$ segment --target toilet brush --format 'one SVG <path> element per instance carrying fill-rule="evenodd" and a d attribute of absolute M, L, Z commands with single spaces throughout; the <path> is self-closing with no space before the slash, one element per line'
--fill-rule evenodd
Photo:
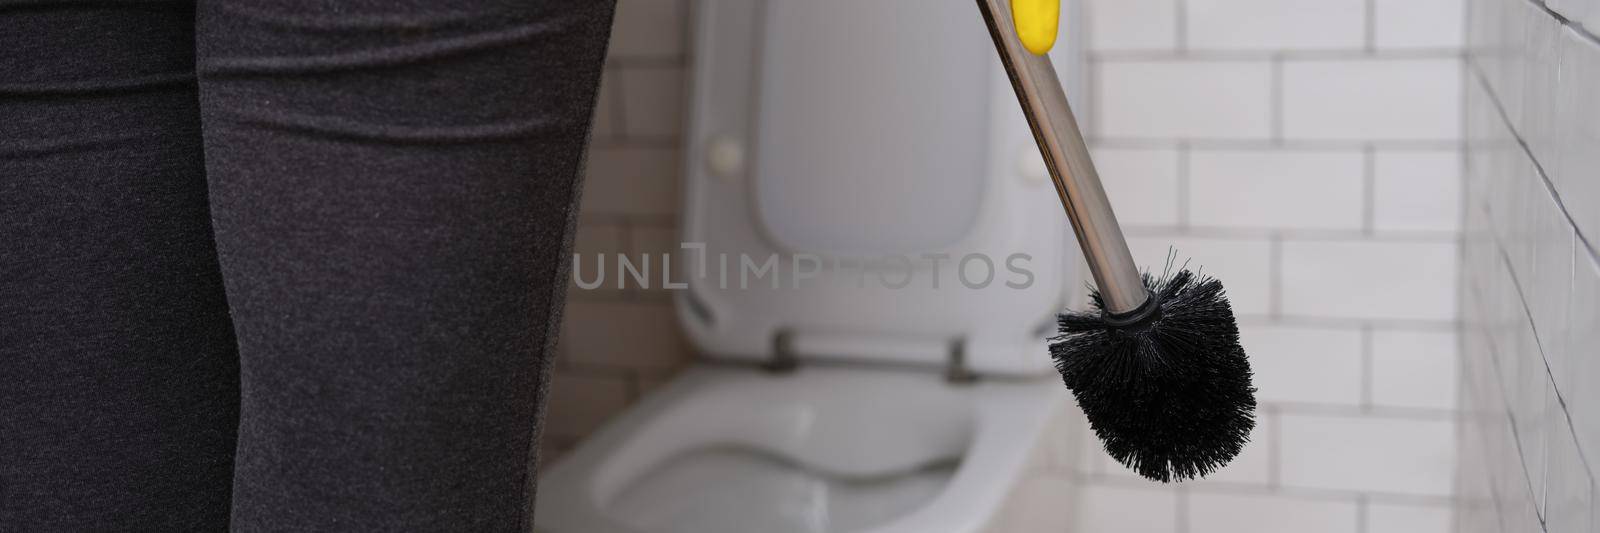
<path fill-rule="evenodd" d="M 1051 339 L 1050 352 L 1056 366 L 1109 455 L 1149 479 L 1165 482 L 1207 475 L 1239 454 L 1254 426 L 1255 398 L 1248 361 L 1239 341 L 1236 322 L 1220 281 L 1184 269 L 1173 273 L 1171 259 L 1160 277 L 1139 273 L 1106 195 L 1047 52 L 1055 40 L 1058 0 L 981 0 L 977 0 L 1091 271 L 1095 286 L 1090 293 L 1092 310 L 1060 314 L 1058 336 Z"/>

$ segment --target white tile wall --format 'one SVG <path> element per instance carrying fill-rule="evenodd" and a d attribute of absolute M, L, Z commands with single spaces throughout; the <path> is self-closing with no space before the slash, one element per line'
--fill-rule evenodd
<path fill-rule="evenodd" d="M 1366 533 L 1445 533 L 1452 530 L 1451 509 L 1446 505 L 1421 506 L 1372 503 L 1366 507 Z"/>
<path fill-rule="evenodd" d="M 1459 380 L 1458 369 L 1457 333 L 1449 331 L 1378 330 L 1371 332 L 1371 404 L 1379 406 L 1448 410 L 1455 407 Z"/>
<path fill-rule="evenodd" d="M 1357 503 L 1353 498 L 1345 501 L 1300 498 L 1280 495 L 1246 495 L 1198 493 L 1189 496 L 1189 532 L 1197 533 L 1349 533 L 1357 530 L 1360 516 Z"/>
<path fill-rule="evenodd" d="M 1178 224 L 1180 215 L 1180 151 L 1174 148 L 1139 149 L 1133 148 L 1096 147 L 1092 152 L 1098 172 L 1105 177 L 1102 181 L 1115 210 L 1119 222 L 1125 226 L 1172 226 Z"/>
<path fill-rule="evenodd" d="M 1457 249 L 1454 243 L 1353 241 L 1302 241 L 1283 244 L 1283 310 L 1285 314 L 1314 317 L 1449 321 L 1455 317 Z"/>
<path fill-rule="evenodd" d="M 626 117 L 625 134 L 630 138 L 673 141 L 679 135 L 683 122 L 682 110 L 685 99 L 685 74 L 682 65 L 648 66 L 622 69 L 617 76 L 622 86 L 622 109 Z"/>
<path fill-rule="evenodd" d="M 1362 416 L 1297 415 L 1284 417 L 1280 424 L 1282 443 L 1282 483 L 1289 487 L 1374 492 L 1392 494 L 1447 496 L 1451 494 L 1455 463 L 1454 452 L 1455 427 L 1447 420 L 1435 420 Z"/>
<path fill-rule="evenodd" d="M 673 215 L 678 211 L 679 154 L 677 149 L 645 146 L 592 146 L 590 150 L 582 200 L 581 214 L 625 216 L 642 215 Z"/>
<path fill-rule="evenodd" d="M 1284 50 L 1349 49 L 1362 47 L 1366 29 L 1364 0 L 1186 0 L 1189 48 L 1199 50 Z"/>
<path fill-rule="evenodd" d="M 1275 324 L 1241 326 L 1241 340 L 1251 361 L 1256 377 L 1259 401 L 1344 405 L 1357 406 L 1362 400 L 1364 373 L 1362 330 L 1351 328 L 1290 326 Z"/>
<path fill-rule="evenodd" d="M 1460 138 L 1461 118 L 1461 62 L 1455 58 L 1432 59 L 1364 59 L 1287 61 L 1283 67 L 1284 134 L 1288 139 L 1365 141 L 1382 140 L 1454 140 Z"/>
<path fill-rule="evenodd" d="M 1593 217 L 1600 209 L 1600 190 L 1594 179 L 1600 113 L 1596 113 L 1600 47 L 1587 20 L 1596 7 L 1592 0 L 1468 0 L 1468 48 L 1467 171 L 1472 183 L 1465 190 L 1465 225 L 1470 229 L 1463 271 L 1463 312 L 1475 317 L 1463 323 L 1462 399 L 1477 415 L 1467 418 L 1460 437 L 1463 447 L 1476 453 L 1462 456 L 1460 491 L 1473 497 L 1457 512 L 1457 523 L 1492 522 L 1505 531 L 1588 532 L 1596 527 L 1595 471 L 1590 461 L 1600 453 L 1600 394 L 1590 385 L 1600 372 L 1593 354 L 1600 317 L 1600 272 L 1589 236 L 1600 227 Z"/>
<path fill-rule="evenodd" d="M 1383 150 L 1373 153 L 1373 226 L 1376 231 L 1420 231 L 1453 233 L 1459 230 L 1461 197 L 1462 155 L 1458 150 Z"/>
<path fill-rule="evenodd" d="M 1152 138 L 1263 139 L 1269 137 L 1271 112 L 1271 68 L 1265 61 L 1192 61 L 1161 60 L 1157 61 L 1103 61 L 1094 74 L 1097 132 L 1107 138 Z"/>
<path fill-rule="evenodd" d="M 1362 153 L 1357 151 L 1234 150 L 1197 150 L 1190 155 L 1190 222 L 1192 226 L 1230 228 L 1334 229 L 1356 230 L 1361 229 L 1365 197 L 1364 164 Z"/>
<path fill-rule="evenodd" d="M 1077 519 L 1074 532 L 1175 533 L 1178 524 L 1176 494 L 1170 491 L 1148 488 L 1131 488 L 1104 486 L 1081 491 L 1079 500 L 1075 505 Z M 1057 502 L 1055 509 L 1058 513 L 1066 507 Z M 1060 530 L 1034 529 L 1039 532 Z"/>
<path fill-rule="evenodd" d="M 1173 0 L 1090 0 L 1085 3 L 1084 11 L 1089 20 L 1087 26 L 1089 46 L 1093 50 L 1105 51 L 1148 50 L 1173 50 L 1177 44 L 1178 2 Z"/>
<path fill-rule="evenodd" d="M 1466 0 L 1373 0 L 1373 32 L 1374 46 L 1381 49 L 1396 49 L 1435 48 L 1456 49 L 1463 45 L 1464 38 L 1463 26 L 1454 22 L 1462 20 Z"/>
<path fill-rule="evenodd" d="M 1342 533 L 1439 532 L 1456 529 L 1453 518 L 1459 358 L 1456 340 L 1459 258 L 1465 250 L 1482 257 L 1482 247 L 1460 247 L 1464 159 L 1476 153 L 1462 150 L 1464 2 L 1469 0 L 1187 0 L 1127 2 L 1092 0 L 1090 62 L 1093 74 L 1090 117 L 1103 177 L 1113 184 L 1118 210 L 1132 213 L 1130 244 L 1138 261 L 1159 270 L 1171 248 L 1223 280 L 1241 322 L 1241 334 L 1261 388 L 1257 430 L 1242 456 L 1209 479 L 1173 486 L 1151 486 L 1112 461 L 1090 440 L 1085 464 L 1074 473 L 1081 494 L 1149 488 L 1172 495 L 1164 500 L 1141 494 L 1144 506 L 1162 514 L 1154 527 L 1160 531 L 1330 531 Z M 1128 529 L 1100 515 L 1076 532 L 1114 532 Z M 1501 424 L 1509 446 L 1518 446 L 1506 424 Z M 1176 530 L 1163 513 L 1176 507 Z"/>

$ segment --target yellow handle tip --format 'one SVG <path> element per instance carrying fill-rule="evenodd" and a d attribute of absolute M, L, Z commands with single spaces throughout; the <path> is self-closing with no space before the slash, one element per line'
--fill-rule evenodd
<path fill-rule="evenodd" d="M 1044 55 L 1052 49 L 1057 39 L 1059 29 L 1060 9 L 1060 0 L 1012 0 L 1013 16 L 1020 39 L 1027 50 L 1037 55 Z"/>

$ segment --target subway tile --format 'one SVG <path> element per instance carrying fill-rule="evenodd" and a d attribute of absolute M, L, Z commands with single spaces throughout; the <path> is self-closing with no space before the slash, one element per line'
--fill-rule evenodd
<path fill-rule="evenodd" d="M 1136 262 L 1145 270 L 1159 274 L 1163 272 L 1170 253 L 1174 255 L 1174 269 L 1186 266 L 1191 270 L 1215 277 L 1224 283 L 1227 295 L 1236 315 L 1267 315 L 1270 311 L 1271 269 L 1271 244 L 1265 239 L 1218 239 L 1175 237 L 1130 237 L 1128 241 Z"/>
<path fill-rule="evenodd" d="M 1362 332 L 1355 328 L 1322 328 L 1248 324 L 1240 328 L 1241 341 L 1250 360 L 1260 401 L 1302 403 L 1356 405 L 1361 402 L 1362 380 Z"/>
<path fill-rule="evenodd" d="M 618 368 L 664 370 L 678 369 L 690 359 L 690 353 L 678 327 L 673 306 L 666 302 L 642 301 L 570 301 L 566 306 L 561 341 L 572 362 Z"/>
<path fill-rule="evenodd" d="M 1600 167 L 1600 133 L 1600 100 L 1593 95 L 1600 94 L 1600 46 L 1570 29 L 1562 31 L 1561 82 L 1558 92 L 1561 101 L 1560 112 L 1556 114 L 1560 159 L 1554 164 L 1546 167 L 1559 194 L 1581 232 L 1592 239 L 1600 235 L 1600 180 L 1596 176 L 1596 169 Z M 1600 21 L 1589 30 L 1600 32 Z M 1600 5 L 1590 11 L 1600 13 Z"/>
<path fill-rule="evenodd" d="M 1047 476 L 1034 476 L 1021 481 L 1009 497 L 1004 512 L 1002 530 L 1011 533 L 1039 533 L 1070 530 L 1074 519 L 1069 507 L 1062 504 L 1078 492 L 1069 479 Z"/>
<path fill-rule="evenodd" d="M 1088 35 L 1089 49 L 1097 51 L 1126 51 L 1133 50 L 1146 51 L 1171 50 L 1176 47 L 1177 25 L 1177 0 L 1088 0 L 1084 7 L 1088 21 Z"/>
<path fill-rule="evenodd" d="M 1270 67 L 1267 61 L 1107 61 L 1100 62 L 1095 78 L 1098 134 L 1105 137 L 1123 138 L 1266 139 L 1270 132 Z"/>
<path fill-rule="evenodd" d="M 1354 498 L 1317 499 L 1271 494 L 1217 494 L 1195 491 L 1188 498 L 1189 533 L 1356 533 L 1359 529 L 1359 511 Z"/>
<path fill-rule="evenodd" d="M 626 135 L 630 138 L 657 139 L 676 139 L 682 135 L 684 108 L 687 104 L 684 70 L 681 66 L 629 66 L 619 68 L 617 76 L 622 87 L 622 105 Z"/>
<path fill-rule="evenodd" d="M 584 215 L 676 215 L 679 204 L 679 154 L 676 149 L 631 147 L 590 147 L 581 210 Z"/>
<path fill-rule="evenodd" d="M 610 57 L 628 59 L 646 58 L 650 59 L 679 58 L 684 55 L 686 30 L 688 26 L 688 0 L 618 0 L 609 51 Z"/>
<path fill-rule="evenodd" d="M 1519 48 L 1522 64 L 1521 79 L 1510 82 L 1522 84 L 1523 111 L 1512 124 L 1535 157 L 1542 165 L 1555 162 L 1556 116 L 1567 111 L 1559 109 L 1557 89 L 1560 72 L 1558 53 L 1562 30 L 1560 22 L 1542 12 L 1538 7 L 1529 7 L 1537 12 L 1527 18 L 1526 39 Z"/>
<path fill-rule="evenodd" d="M 1458 230 L 1460 221 L 1462 171 L 1460 151 L 1451 150 L 1411 151 L 1407 150 L 1379 150 L 1374 153 L 1373 225 L 1376 231 L 1425 231 L 1454 232 Z"/>
<path fill-rule="evenodd" d="M 1455 48 L 1462 46 L 1464 41 L 1464 16 L 1465 0 L 1374 0 L 1372 4 L 1374 12 L 1372 17 L 1374 44 L 1378 49 Z"/>
<path fill-rule="evenodd" d="M 1458 376 L 1457 334 L 1453 331 L 1413 331 L 1380 329 L 1372 331 L 1372 403 L 1379 406 L 1439 409 L 1452 409 L 1456 407 Z"/>
<path fill-rule="evenodd" d="M 1561 15 L 1570 21 L 1577 22 L 1581 22 L 1588 15 L 1590 10 L 1594 8 L 1595 0 L 1544 0 L 1547 8 Z"/>
<path fill-rule="evenodd" d="M 1287 61 L 1283 67 L 1283 135 L 1290 140 L 1454 140 L 1461 136 L 1461 64 L 1457 58 L 1437 59 L 1305 60 Z"/>
<path fill-rule="evenodd" d="M 1561 410 L 1559 404 L 1552 404 L 1548 414 L 1548 468 L 1544 512 L 1547 527 L 1549 532 L 1592 532 L 1594 527 L 1593 476 L 1578 448 L 1565 412 Z"/>
<path fill-rule="evenodd" d="M 1542 501 L 1545 484 L 1548 426 L 1546 418 L 1552 392 L 1550 380 L 1535 342 L 1533 332 L 1524 325 L 1508 332 L 1514 351 L 1499 355 L 1511 358 L 1509 372 L 1501 377 L 1505 383 L 1507 408 L 1509 412 L 1511 428 L 1515 437 L 1515 449 L 1521 460 L 1520 468 L 1533 492 L 1535 503 Z M 1518 476 L 1508 475 L 1504 479 L 1513 487 L 1522 481 Z"/>
<path fill-rule="evenodd" d="M 1169 148 L 1155 149 L 1134 149 L 1099 147 L 1093 150 L 1095 163 L 1107 193 L 1111 200 L 1119 222 L 1126 226 L 1176 226 L 1179 221 L 1179 150 Z"/>
<path fill-rule="evenodd" d="M 1282 263 L 1282 312 L 1292 316 L 1325 317 L 1380 320 L 1385 319 L 1448 320 L 1455 318 L 1456 243 L 1341 241 L 1290 241 L 1283 242 Z"/>
<path fill-rule="evenodd" d="M 1186 0 L 1188 48 L 1200 50 L 1295 50 L 1318 49 L 1358 49 L 1363 46 L 1366 16 L 1364 0 Z"/>
<path fill-rule="evenodd" d="M 1281 443 L 1281 481 L 1286 487 L 1364 491 L 1401 494 L 1447 496 L 1451 493 L 1455 459 L 1454 423 L 1449 421 L 1347 416 L 1333 416 L 1285 413 L 1280 420 Z"/>
<path fill-rule="evenodd" d="M 1364 196 L 1363 157 L 1359 151 L 1247 150 L 1195 150 L 1190 157 L 1189 213 L 1192 225 L 1202 227 L 1306 229 L 1357 229 L 1361 228 Z"/>
<path fill-rule="evenodd" d="M 1176 494 L 1171 490 L 1115 487 L 1098 485 L 1080 487 L 1076 510 L 1077 518 L 1075 531 L 1090 532 L 1145 533 L 1172 533 L 1176 531 L 1178 520 Z M 1072 514 L 1063 512 L 1064 507 L 1059 499 L 1044 501 L 1047 514 Z M 1041 533 L 1062 531 L 1066 528 L 1053 527 L 1049 529 L 1023 529 L 1029 533 Z"/>
<path fill-rule="evenodd" d="M 1451 529 L 1451 507 L 1443 505 L 1401 504 L 1390 504 L 1370 503 L 1367 508 L 1365 533 L 1449 533 Z"/>
<path fill-rule="evenodd" d="M 1600 346 L 1600 293 L 1600 267 L 1585 253 L 1578 256 L 1568 314 L 1572 324 L 1583 326 L 1570 328 L 1565 345 L 1571 356 L 1559 373 L 1555 374 L 1558 390 L 1563 394 L 1579 445 L 1587 456 L 1600 460 L 1600 387 L 1593 386 L 1600 381 Z"/>
<path fill-rule="evenodd" d="M 1521 279 L 1539 344 L 1547 362 L 1562 365 L 1566 356 L 1563 343 L 1570 324 L 1568 317 L 1568 300 L 1571 295 L 1575 245 L 1575 237 L 1565 216 L 1550 198 L 1542 184 L 1539 184 L 1535 212 L 1529 214 L 1535 218 L 1531 232 L 1531 266 L 1528 276 Z"/>
<path fill-rule="evenodd" d="M 1600 34 L 1600 3 L 1595 0 L 1585 0 L 1586 7 L 1583 11 L 1580 20 L 1583 27 L 1592 34 Z"/>
<path fill-rule="evenodd" d="M 1491 44 L 1492 48 L 1486 52 L 1486 80 L 1501 104 L 1511 124 L 1520 124 L 1523 106 L 1524 54 L 1523 48 L 1528 37 L 1527 32 L 1534 20 L 1543 16 L 1540 10 L 1531 2 L 1502 2 L 1496 38 Z"/>
<path fill-rule="evenodd" d="M 576 374 L 559 372 L 552 376 L 547 401 L 547 411 L 542 428 L 546 435 L 558 438 L 579 439 L 587 436 L 600 427 L 608 419 L 622 412 L 627 407 L 628 393 L 626 378 L 619 376 Z"/>

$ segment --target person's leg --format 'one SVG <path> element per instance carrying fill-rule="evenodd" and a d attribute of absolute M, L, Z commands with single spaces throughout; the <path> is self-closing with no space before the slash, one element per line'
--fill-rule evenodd
<path fill-rule="evenodd" d="M 614 4 L 605 0 L 431 1 L 202 0 L 197 20 L 200 84 L 207 167 L 220 258 L 239 341 L 242 366 L 242 407 L 232 523 L 236 531 L 527 531 L 531 524 L 535 447 L 547 366 L 559 317 L 580 171 Z"/>
<path fill-rule="evenodd" d="M 238 402 L 238 361 L 210 230 L 194 77 L 193 6 L 186 3 L 28 2 L 0 5 L 0 209 L 0 532 L 225 531 L 228 525 Z"/>

